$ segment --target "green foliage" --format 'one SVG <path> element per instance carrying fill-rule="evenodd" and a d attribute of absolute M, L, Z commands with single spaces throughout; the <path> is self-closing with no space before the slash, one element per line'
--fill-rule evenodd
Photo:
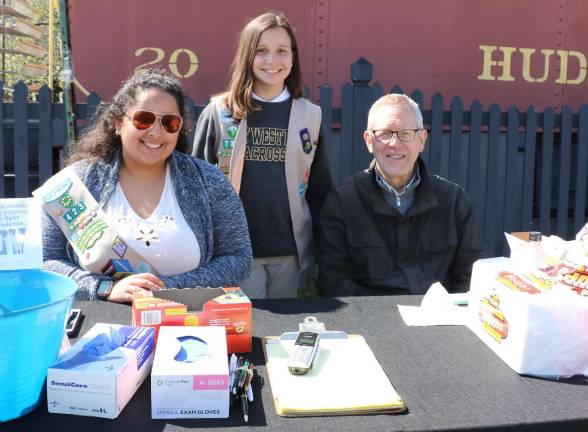
<path fill-rule="evenodd" d="M 5 28 L 12 28 L 18 25 L 19 20 L 36 27 L 41 33 L 40 37 L 36 38 L 0 32 L 0 47 L 4 49 L 0 53 L 0 66 L 1 78 L 4 82 L 4 99 L 11 99 L 12 86 L 21 80 L 28 85 L 30 96 L 34 99 L 36 90 L 41 86 L 49 83 L 48 68 L 51 64 L 53 75 L 53 86 L 61 87 L 62 60 L 61 55 L 61 33 L 59 23 L 59 10 L 57 0 L 28 0 L 28 4 L 35 12 L 36 17 L 28 18 L 20 18 L 6 14 L 0 14 L 0 24 Z M 23 48 L 18 46 L 22 43 L 31 43 L 45 49 L 44 55 L 35 56 L 18 53 Z M 50 33 L 49 18 L 51 1 L 54 5 L 53 12 L 53 34 L 54 46 L 52 63 L 50 59 L 49 45 Z M 28 65 L 42 65 L 37 74 L 31 75 L 23 72 Z"/>
<path fill-rule="evenodd" d="M 319 298 L 320 294 L 318 289 L 316 285 L 316 272 L 309 272 L 304 285 L 298 292 L 298 298 Z"/>

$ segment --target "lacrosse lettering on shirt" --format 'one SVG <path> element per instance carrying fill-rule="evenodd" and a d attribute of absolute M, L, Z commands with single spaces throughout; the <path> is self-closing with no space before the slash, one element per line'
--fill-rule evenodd
<path fill-rule="evenodd" d="M 286 157 L 286 146 L 288 133 L 288 129 L 264 127 L 250 127 L 248 130 L 247 146 L 245 152 L 245 160 L 249 161 L 270 162 L 284 162 Z"/>

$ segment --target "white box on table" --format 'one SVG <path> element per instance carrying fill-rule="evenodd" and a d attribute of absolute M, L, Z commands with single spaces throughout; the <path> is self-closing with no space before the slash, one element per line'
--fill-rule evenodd
<path fill-rule="evenodd" d="M 152 419 L 177 418 L 227 418 L 229 414 L 229 375 L 225 327 L 215 326 L 190 327 L 192 326 L 172 327 L 164 326 L 160 328 L 151 379 Z"/>
<path fill-rule="evenodd" d="M 150 328 L 97 323 L 79 340 L 48 370 L 47 383 L 48 412 L 108 418 L 116 418 L 149 374 L 153 362 L 154 352 L 154 330 Z"/>
<path fill-rule="evenodd" d="M 468 318 L 468 327 L 517 373 L 545 377 L 568 377 L 579 374 L 588 376 L 588 298 L 580 295 L 566 287 L 558 285 L 545 274 L 532 266 L 526 267 L 520 262 L 516 263 L 507 258 L 500 257 L 480 260 L 474 264 L 469 295 Z"/>

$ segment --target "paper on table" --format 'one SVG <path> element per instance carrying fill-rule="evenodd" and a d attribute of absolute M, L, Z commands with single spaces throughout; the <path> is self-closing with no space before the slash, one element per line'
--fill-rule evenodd
<path fill-rule="evenodd" d="M 363 337 L 358 335 L 351 335 L 344 339 L 337 338 L 320 340 L 321 351 L 316 365 L 305 375 L 293 375 L 288 372 L 288 359 L 295 340 L 283 340 L 273 337 L 265 337 L 263 343 L 269 378 L 277 414 L 283 416 L 306 416 L 392 413 L 406 411 L 406 406 L 390 382 L 384 371 Z"/>
<path fill-rule="evenodd" d="M 2 250 L 0 254 L 0 270 L 41 269 L 43 264 L 42 255 L 41 208 L 40 203 L 35 199 L 29 198 L 0 199 L 0 232 L 2 236 Z M 6 312 L 5 308 L 0 308 L 0 313 Z"/>
<path fill-rule="evenodd" d="M 439 282 L 432 284 L 424 297 L 420 306 L 410 306 L 398 305 L 399 312 L 405 323 L 410 326 L 456 325 L 465 325 L 466 322 L 467 308 L 458 306 L 455 303 L 462 303 L 462 300 L 467 298 L 467 294 L 449 294 L 443 286 Z"/>

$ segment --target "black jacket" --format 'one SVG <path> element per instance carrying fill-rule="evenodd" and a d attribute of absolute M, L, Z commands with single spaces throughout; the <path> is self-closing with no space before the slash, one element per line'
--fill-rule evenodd
<path fill-rule="evenodd" d="M 322 294 L 328 296 L 397 294 L 403 293 L 424 294 L 432 283 L 439 281 L 451 292 L 468 290 L 473 262 L 484 256 L 485 245 L 479 228 L 474 218 L 473 207 L 465 191 L 459 186 L 443 178 L 428 174 L 423 161 L 418 158 L 421 181 L 417 187 L 413 204 L 404 215 L 386 203 L 382 190 L 377 183 L 373 168 L 356 174 L 339 185 L 332 188 L 322 208 L 319 224 L 320 235 L 318 284 Z"/>

